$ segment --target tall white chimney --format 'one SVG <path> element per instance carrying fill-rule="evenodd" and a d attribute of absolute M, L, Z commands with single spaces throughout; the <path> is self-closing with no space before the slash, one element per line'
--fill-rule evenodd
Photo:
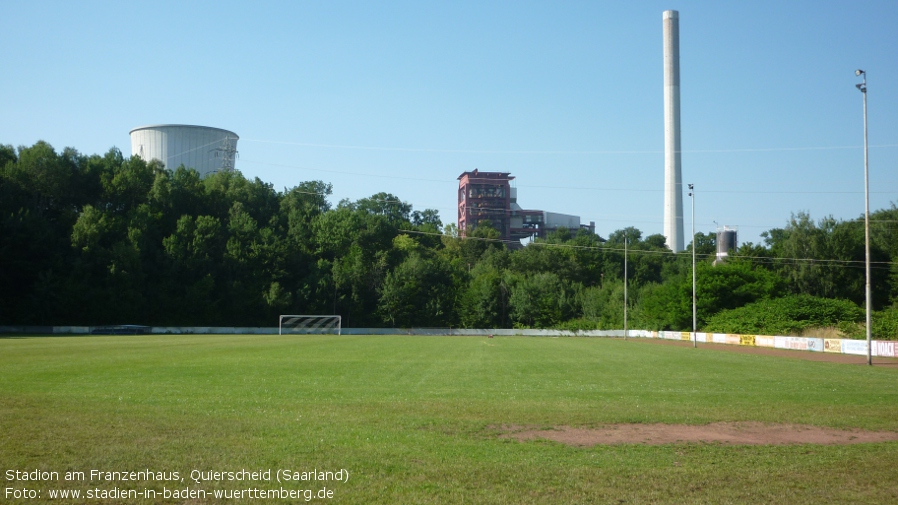
<path fill-rule="evenodd" d="M 664 233 L 668 247 L 675 252 L 684 251 L 683 202 L 681 166 L 680 109 L 679 35 L 678 10 L 669 10 L 663 12 L 664 66 L 664 110 L 665 142 Z"/>

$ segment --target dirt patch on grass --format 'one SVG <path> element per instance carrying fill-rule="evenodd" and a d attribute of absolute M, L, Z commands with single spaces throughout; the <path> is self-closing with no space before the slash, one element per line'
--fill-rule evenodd
<path fill-rule="evenodd" d="M 500 438 L 510 438 L 522 441 L 538 439 L 545 439 L 575 446 L 630 444 L 658 445 L 680 443 L 713 443 L 747 445 L 825 444 L 832 445 L 891 441 L 898 440 L 898 432 L 876 432 L 860 430 L 842 430 L 802 425 L 784 424 L 766 424 L 758 422 L 721 422 L 705 425 L 633 424 L 616 424 L 594 429 L 561 426 L 550 429 L 538 429 L 516 426 L 502 426 Z"/>

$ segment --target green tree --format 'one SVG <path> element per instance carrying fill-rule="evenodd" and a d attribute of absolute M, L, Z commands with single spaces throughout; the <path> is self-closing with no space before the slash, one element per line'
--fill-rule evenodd
<path fill-rule="evenodd" d="M 542 272 L 520 277 L 511 287 L 509 302 L 511 319 L 517 326 L 524 327 L 547 328 L 554 327 L 567 320 L 579 311 L 575 292 L 570 285 L 564 282 L 556 275 L 550 272 Z"/>
<path fill-rule="evenodd" d="M 771 230 L 763 234 L 766 243 L 778 260 L 776 269 L 788 282 L 794 293 L 802 293 L 822 297 L 845 298 L 860 302 L 864 297 L 864 287 L 863 270 L 859 268 L 847 268 L 852 261 L 862 264 L 864 260 L 863 229 L 858 223 L 841 223 L 829 216 L 816 223 L 804 212 L 792 216 L 786 228 Z"/>
<path fill-rule="evenodd" d="M 456 323 L 455 311 L 456 299 L 456 289 L 449 267 L 438 259 L 427 259 L 416 251 L 412 251 L 395 269 L 387 273 L 380 291 L 380 299 L 378 305 L 378 311 L 385 323 L 394 327 L 428 326 L 445 327 Z"/>
<path fill-rule="evenodd" d="M 462 325 L 469 328 L 506 328 L 510 326 L 509 311 L 509 303 L 510 291 L 507 281 L 507 277 L 497 265 L 490 261 L 481 261 L 471 270 L 470 279 L 464 289 L 461 302 L 460 316 Z"/>
<path fill-rule="evenodd" d="M 396 264 L 397 256 L 393 248 L 393 241 L 399 230 L 385 215 L 372 213 L 348 202 L 341 202 L 336 209 L 323 214 L 314 221 L 316 254 L 331 265 L 333 305 L 344 319 L 344 325 L 367 326 L 377 326 L 383 323 L 377 311 L 380 290 L 387 272 Z"/>
<path fill-rule="evenodd" d="M 489 250 L 504 249 L 505 245 L 500 242 L 501 236 L 488 220 L 483 220 L 475 227 L 468 231 L 467 235 L 463 238 L 458 238 L 461 263 L 469 270 L 475 266 Z"/>
<path fill-rule="evenodd" d="M 620 329 L 624 327 L 624 317 L 623 313 L 624 301 L 624 282 L 616 279 L 606 283 L 602 286 L 596 286 L 584 289 L 580 295 L 580 302 L 582 309 L 582 315 L 585 320 L 595 323 L 595 327 L 599 329 Z M 633 306 L 633 299 L 630 297 L 630 307 Z M 636 293 L 630 292 L 628 298 Z M 628 317 L 633 318 L 632 311 Z M 633 322 L 631 318 L 630 323 L 631 327 Z"/>
<path fill-rule="evenodd" d="M 412 206 L 402 201 L 396 196 L 389 193 L 381 192 L 367 198 L 363 198 L 352 204 L 350 204 L 353 209 L 361 212 L 384 217 L 392 224 L 397 226 L 403 222 L 409 222 Z"/>

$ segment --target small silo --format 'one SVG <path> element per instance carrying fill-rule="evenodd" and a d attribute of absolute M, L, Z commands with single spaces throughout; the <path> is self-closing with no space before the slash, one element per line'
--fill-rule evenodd
<path fill-rule="evenodd" d="M 162 124 L 139 127 L 130 131 L 132 156 L 138 156 L 147 161 L 155 159 L 162 162 L 167 169 L 174 170 L 182 164 L 186 167 L 196 169 L 202 177 L 221 171 L 234 171 L 237 140 L 240 138 L 233 132 L 218 128 L 190 125 Z"/>
<path fill-rule="evenodd" d="M 722 229 L 718 229 L 716 237 L 717 251 L 715 265 L 723 262 L 728 258 L 729 253 L 737 248 L 737 231 L 735 227 L 724 226 Z"/>

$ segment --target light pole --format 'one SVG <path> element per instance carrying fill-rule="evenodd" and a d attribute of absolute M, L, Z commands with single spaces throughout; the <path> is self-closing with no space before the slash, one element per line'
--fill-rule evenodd
<path fill-rule="evenodd" d="M 864 129 L 865 201 L 865 244 L 866 298 L 866 328 L 867 350 L 867 364 L 872 366 L 872 305 L 871 282 L 870 253 L 869 199 L 868 143 L 867 118 L 867 96 L 866 71 L 858 69 L 855 76 L 863 76 L 863 82 L 856 85 L 863 95 L 864 121 Z"/>
<path fill-rule="evenodd" d="M 625 252 L 624 275 L 624 323 L 625 339 L 629 338 L 628 337 L 628 314 L 627 310 L 628 300 L 628 295 L 627 291 L 628 283 L 627 269 L 628 245 L 628 238 L 625 233 Z"/>
<path fill-rule="evenodd" d="M 695 198 L 694 184 L 688 184 L 689 192 L 689 196 L 691 197 L 692 211 L 692 296 L 692 304 L 693 318 L 692 333 L 694 348 L 697 348 L 697 337 L 696 333 L 697 329 L 696 289 L 696 255 L 695 214 L 694 200 Z"/>

